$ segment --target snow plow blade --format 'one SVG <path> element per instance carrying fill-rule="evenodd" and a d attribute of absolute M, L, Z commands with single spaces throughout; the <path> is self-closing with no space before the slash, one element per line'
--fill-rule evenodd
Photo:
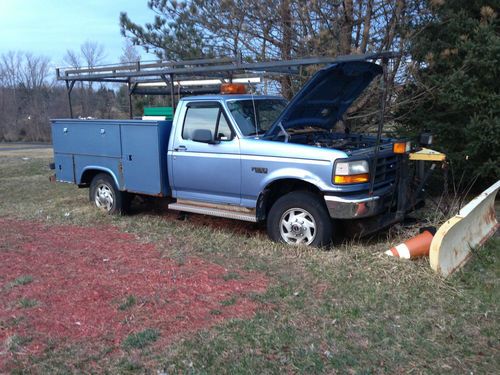
<path fill-rule="evenodd" d="M 465 264 L 472 254 L 472 250 L 482 245 L 489 238 L 494 235 L 499 225 L 497 221 L 495 209 L 495 198 L 497 193 L 500 188 L 500 180 L 499 180 L 461 209 L 458 215 L 454 216 L 442 225 L 438 230 L 432 241 L 430 251 L 430 264 L 433 269 L 444 277 L 448 276 L 457 270 Z"/>

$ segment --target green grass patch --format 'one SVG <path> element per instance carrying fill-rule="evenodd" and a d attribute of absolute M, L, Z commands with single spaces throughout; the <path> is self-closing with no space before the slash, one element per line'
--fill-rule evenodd
<path fill-rule="evenodd" d="M 118 306 L 119 310 L 123 311 L 128 309 L 136 305 L 137 301 L 135 296 L 131 295 L 130 295 L 125 298 L 125 300 Z"/>
<path fill-rule="evenodd" d="M 24 298 L 20 298 L 18 302 L 19 307 L 24 308 L 32 308 L 38 305 L 38 301 L 36 299 Z"/>
<path fill-rule="evenodd" d="M 30 275 L 22 275 L 11 282 L 10 285 L 12 287 L 26 285 L 32 282 L 33 281 L 33 277 Z"/>
<path fill-rule="evenodd" d="M 20 352 L 23 348 L 24 347 L 32 341 L 32 338 L 27 336 L 13 335 L 6 340 L 6 345 L 7 349 L 11 352 Z"/>
<path fill-rule="evenodd" d="M 226 281 L 232 280 L 236 280 L 241 278 L 240 274 L 236 272 L 232 272 L 232 271 L 223 275 L 223 279 Z"/>
<path fill-rule="evenodd" d="M 137 333 L 131 334 L 125 339 L 122 346 L 125 348 L 141 349 L 155 342 L 159 338 L 160 334 L 158 330 L 154 329 L 147 329 Z"/>
<path fill-rule="evenodd" d="M 138 372 L 143 373 L 145 369 L 143 364 L 139 362 L 129 358 L 123 358 L 118 362 L 117 367 L 118 373 L 123 374 L 137 374 Z"/>
<path fill-rule="evenodd" d="M 229 306 L 233 305 L 237 302 L 237 298 L 233 296 L 233 297 L 230 298 L 222 301 L 219 303 L 223 306 Z"/>

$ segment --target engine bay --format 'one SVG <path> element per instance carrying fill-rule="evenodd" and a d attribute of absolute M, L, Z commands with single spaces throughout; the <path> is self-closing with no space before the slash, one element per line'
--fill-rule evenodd
<path fill-rule="evenodd" d="M 335 149 L 347 152 L 353 152 L 358 150 L 367 149 L 374 147 L 376 143 L 376 137 L 372 135 L 352 133 L 336 132 L 317 127 L 305 127 L 307 128 L 291 129 L 287 130 L 289 143 L 303 144 L 323 148 L 328 148 Z M 381 145 L 390 143 L 390 139 L 386 138 L 381 138 Z"/>

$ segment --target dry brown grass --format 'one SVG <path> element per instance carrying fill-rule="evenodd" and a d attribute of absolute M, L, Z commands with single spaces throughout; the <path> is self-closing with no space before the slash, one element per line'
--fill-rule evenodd
<path fill-rule="evenodd" d="M 136 204 L 132 215 L 121 217 L 103 216 L 88 204 L 87 190 L 64 184 L 48 183 L 48 159 L 33 157 L 27 161 L 13 156 L 0 158 L 0 215 L 57 224 L 72 224 L 82 226 L 114 225 L 123 231 L 136 233 L 143 241 L 158 243 L 163 256 L 182 262 L 193 254 L 224 266 L 264 272 L 272 281 L 266 295 L 254 297 L 265 306 L 252 320 L 237 320 L 191 335 L 160 351 L 135 349 L 112 361 L 106 351 L 98 351 L 92 359 L 84 355 L 79 347 L 69 347 L 64 351 L 48 351 L 41 356 L 29 359 L 29 372 L 45 372 L 106 371 L 116 373 L 148 371 L 165 371 L 169 373 L 365 373 L 376 374 L 413 373 L 442 373 L 446 374 L 495 373 L 498 369 L 500 343 L 498 339 L 500 288 L 499 250 L 500 240 L 494 239 L 466 267 L 449 280 L 444 280 L 430 270 L 427 260 L 403 261 L 384 256 L 383 252 L 415 232 L 416 228 L 396 227 L 370 240 L 344 241 L 328 251 L 286 246 L 270 242 L 263 231 L 250 224 L 190 214 L 187 220 L 178 220 L 177 213 L 159 209 L 157 204 Z"/>

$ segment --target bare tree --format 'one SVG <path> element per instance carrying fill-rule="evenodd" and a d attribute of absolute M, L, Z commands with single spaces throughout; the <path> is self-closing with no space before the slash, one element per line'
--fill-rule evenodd
<path fill-rule="evenodd" d="M 124 43 L 122 50 L 122 54 L 120 57 L 120 62 L 123 63 L 133 63 L 137 62 L 141 60 L 141 57 L 136 48 L 133 44 L 128 38 Z"/>
<path fill-rule="evenodd" d="M 76 52 L 73 50 L 67 49 L 66 54 L 63 59 L 64 63 L 72 67 L 77 68 L 77 69 L 82 67 L 81 57 L 78 52 Z"/>
<path fill-rule="evenodd" d="M 68 49 L 63 59 L 65 63 L 74 68 L 78 69 L 84 67 L 93 68 L 102 63 L 105 57 L 104 48 L 102 45 L 94 41 L 87 40 L 80 47 L 80 52 L 74 50 Z M 94 108 L 94 104 L 90 102 L 95 99 L 92 92 L 93 88 L 93 82 L 89 82 L 85 85 L 81 80 L 79 90 L 75 90 L 75 93 L 80 99 L 81 108 L 75 108 L 75 112 L 79 113 L 84 116 L 90 115 L 90 108 Z"/>
<path fill-rule="evenodd" d="M 85 62 L 87 67 L 92 68 L 100 64 L 104 60 L 105 56 L 104 49 L 103 45 L 102 45 L 97 42 L 88 40 L 82 44 L 80 48 L 82 56 Z"/>
<path fill-rule="evenodd" d="M 20 75 L 22 79 L 22 83 L 27 89 L 36 90 L 48 85 L 48 80 L 50 73 L 50 61 L 48 57 L 42 56 L 36 56 L 30 53 L 26 53 L 24 56 L 24 61 Z"/>
<path fill-rule="evenodd" d="M 18 52 L 10 51 L 6 53 L 1 55 L 0 61 L 1 81 L 2 86 L 11 88 L 15 88 L 19 84 L 20 80 L 20 68 L 22 64 L 22 53 Z"/>

